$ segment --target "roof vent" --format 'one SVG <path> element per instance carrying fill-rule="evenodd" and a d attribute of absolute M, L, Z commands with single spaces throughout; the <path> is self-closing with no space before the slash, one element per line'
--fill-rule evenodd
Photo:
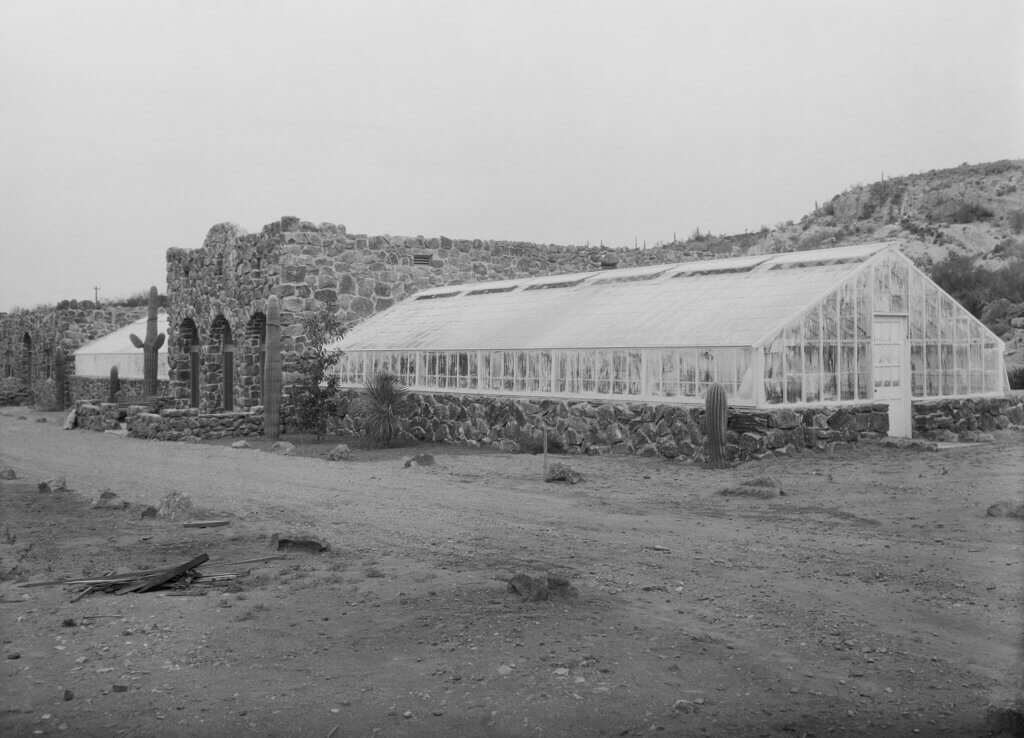
<path fill-rule="evenodd" d="M 433 255 L 429 253 L 425 254 L 415 254 L 413 257 L 413 265 L 424 266 L 430 266 L 432 263 Z"/>
<path fill-rule="evenodd" d="M 466 295 L 479 295 L 499 293 L 509 292 L 516 289 L 516 285 L 511 286 L 497 287 L 479 289 L 467 292 Z"/>
<path fill-rule="evenodd" d="M 582 283 L 585 279 L 576 279 L 578 280 L 555 282 L 550 282 L 531 285 L 524 287 L 524 291 L 533 290 L 538 290 L 562 288 L 576 286 Z"/>
<path fill-rule="evenodd" d="M 456 296 L 460 294 L 460 291 L 453 291 L 455 292 L 437 293 L 427 294 L 418 296 L 413 299 L 420 300 L 427 300 L 447 298 Z"/>

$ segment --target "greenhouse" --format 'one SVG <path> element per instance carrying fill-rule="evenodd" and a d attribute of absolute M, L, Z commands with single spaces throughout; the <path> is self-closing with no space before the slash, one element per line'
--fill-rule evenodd
<path fill-rule="evenodd" d="M 909 435 L 910 403 L 915 399 L 1003 394 L 1007 388 L 1002 341 L 919 270 L 892 241 L 821 250 L 773 254 L 451 286 L 425 290 L 364 321 L 333 346 L 344 351 L 338 370 L 342 386 L 359 387 L 376 371 L 389 371 L 417 392 L 623 400 L 690 404 L 701 403 L 711 382 L 724 384 L 731 406 L 752 408 L 874 402 L 889 404 L 892 435 Z"/>
<path fill-rule="evenodd" d="M 75 352 L 75 375 L 79 377 L 108 378 L 111 367 L 118 366 L 120 379 L 142 379 L 144 375 L 144 352 L 133 345 L 130 339 L 131 333 L 144 338 L 147 328 L 147 317 L 143 316 L 135 321 L 96 340 L 84 345 Z M 166 311 L 160 309 L 157 318 L 157 331 L 166 335 L 168 331 L 168 319 Z M 162 345 L 158 352 L 158 364 L 162 372 L 167 365 L 166 347 Z"/>

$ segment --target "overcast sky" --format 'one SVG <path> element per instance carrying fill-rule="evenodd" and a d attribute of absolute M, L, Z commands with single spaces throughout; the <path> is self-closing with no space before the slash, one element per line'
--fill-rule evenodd
<path fill-rule="evenodd" d="M 195 1 L 0 0 L 0 311 L 71 299 L 112 298 L 164 286 L 167 247 L 198 248 L 211 225 L 230 220 L 253 232 L 284 215 L 345 224 L 352 233 L 503 239 L 565 244 L 652 245 L 699 229 L 728 234 L 795 219 L 846 187 L 888 176 L 1024 155 L 1024 3 L 1019 0 L 748 0 L 537 0 Z"/>

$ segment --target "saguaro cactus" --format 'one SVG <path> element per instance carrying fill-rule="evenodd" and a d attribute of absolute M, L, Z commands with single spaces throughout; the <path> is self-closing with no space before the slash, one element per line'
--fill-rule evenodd
<path fill-rule="evenodd" d="M 108 382 L 108 394 L 107 401 L 110 403 L 117 403 L 117 395 L 120 389 L 120 385 L 118 367 L 115 365 L 110 367 L 110 374 Z"/>
<path fill-rule="evenodd" d="M 165 335 L 157 332 L 158 292 L 156 287 L 151 285 L 147 313 L 147 325 L 145 342 L 133 333 L 130 337 L 131 342 L 137 348 L 144 349 L 144 394 L 151 397 L 157 394 L 158 353 L 165 340 Z"/>
<path fill-rule="evenodd" d="M 58 346 L 54 349 L 53 355 L 55 384 L 55 400 L 57 409 L 62 410 L 66 409 L 66 387 L 65 356 L 62 347 Z"/>
<path fill-rule="evenodd" d="M 705 411 L 707 458 L 707 468 L 718 469 L 726 467 L 725 452 L 725 442 L 727 419 L 727 398 L 724 386 L 718 383 L 714 383 L 709 386 L 706 396 Z"/>
<path fill-rule="evenodd" d="M 264 416 L 264 433 L 266 438 L 272 442 L 280 439 L 280 411 L 282 384 L 281 323 L 279 301 L 276 295 L 270 295 L 267 300 L 266 321 L 266 343 L 264 367 L 263 398 Z"/>

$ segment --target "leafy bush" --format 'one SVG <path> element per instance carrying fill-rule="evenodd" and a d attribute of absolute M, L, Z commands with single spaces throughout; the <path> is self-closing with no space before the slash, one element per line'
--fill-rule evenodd
<path fill-rule="evenodd" d="M 1017 390 L 1024 389 L 1024 367 L 1017 367 L 1012 369 L 1008 370 L 1008 377 L 1010 389 Z"/>
<path fill-rule="evenodd" d="M 360 420 L 364 435 L 369 445 L 385 448 L 390 446 L 393 438 L 400 432 L 401 426 L 400 420 L 408 408 L 408 390 L 397 377 L 387 372 L 381 371 L 368 378 L 360 394 L 353 404 L 353 414 Z"/>
<path fill-rule="evenodd" d="M 931 276 L 935 282 L 977 317 L 981 319 L 984 306 L 1002 297 L 1012 303 L 1024 302 L 1024 258 L 1014 258 L 999 269 L 991 270 L 976 265 L 970 256 L 951 254 L 945 260 L 934 265 Z"/>
<path fill-rule="evenodd" d="M 996 334 L 1002 336 L 1011 331 L 1011 320 L 1017 317 L 1024 316 L 1024 303 L 1013 303 L 1004 297 L 1000 297 L 986 304 L 982 310 L 981 317 L 982 322 Z"/>
<path fill-rule="evenodd" d="M 306 346 L 298 361 L 298 380 L 292 387 L 291 394 L 294 405 L 295 421 L 300 431 L 314 432 L 318 441 L 326 434 L 329 419 L 336 415 L 338 408 L 338 376 L 330 371 L 340 359 L 341 351 L 328 351 L 327 344 L 344 335 L 345 331 L 340 325 L 335 315 L 330 313 L 311 315 L 303 320 L 303 332 L 306 339 Z"/>

